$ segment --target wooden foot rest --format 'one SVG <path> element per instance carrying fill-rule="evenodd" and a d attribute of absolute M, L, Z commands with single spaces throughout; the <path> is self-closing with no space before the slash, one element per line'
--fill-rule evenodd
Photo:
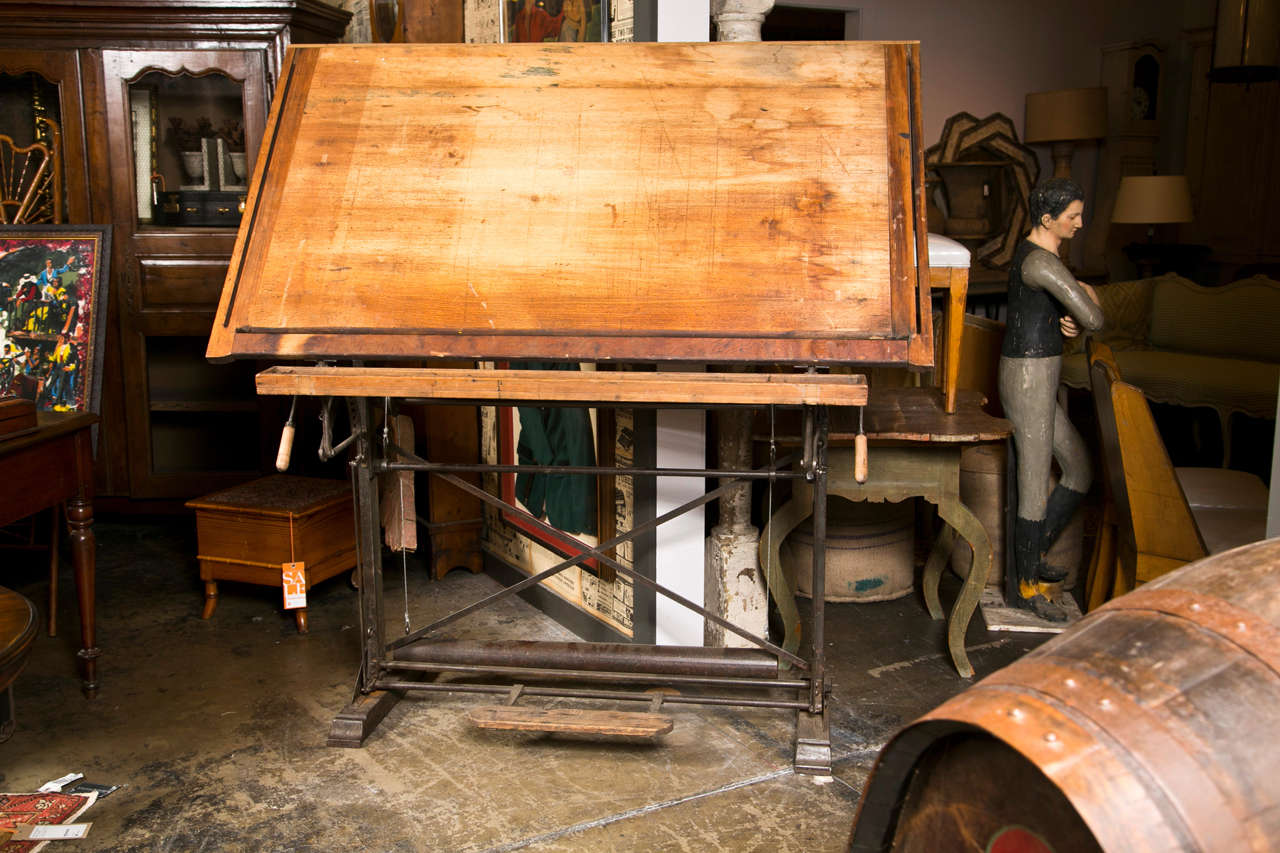
<path fill-rule="evenodd" d="M 528 731 L 588 733 L 637 737 L 648 737 L 670 732 L 674 725 L 671 717 L 653 713 L 581 709 L 575 708 L 547 709 L 511 706 L 483 706 L 468 711 L 467 718 L 479 728 Z"/>

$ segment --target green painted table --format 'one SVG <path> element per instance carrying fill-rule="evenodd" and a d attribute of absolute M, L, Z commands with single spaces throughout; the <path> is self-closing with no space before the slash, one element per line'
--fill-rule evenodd
<path fill-rule="evenodd" d="M 862 418 L 869 445 L 867 481 L 860 483 L 854 478 L 854 438 L 858 431 L 857 409 L 841 409 L 833 412 L 828 457 L 827 493 L 854 501 L 895 502 L 918 496 L 935 505 L 944 524 L 926 563 L 922 581 L 925 603 L 933 619 L 945 618 L 937 592 L 942 572 L 958 535 L 973 548 L 973 565 L 951 610 L 948 626 L 948 650 L 960 675 L 969 679 L 974 673 L 963 644 L 966 629 L 978 603 L 991 567 L 992 549 L 989 536 L 979 520 L 959 499 L 959 480 L 962 449 L 977 443 L 1007 441 L 1012 432 L 1008 420 L 991 417 L 980 408 L 986 399 L 976 391 L 959 391 L 955 413 L 946 414 L 941 390 L 936 388 L 872 389 Z M 813 486 L 805 480 L 796 480 L 789 500 L 775 511 L 760 536 L 759 555 L 769 588 L 785 625 L 784 648 L 794 652 L 799 647 L 801 622 L 790 583 L 781 570 L 780 549 L 788 534 L 812 514 Z M 797 435 L 783 435 L 774 440 L 787 444 L 800 443 Z"/>

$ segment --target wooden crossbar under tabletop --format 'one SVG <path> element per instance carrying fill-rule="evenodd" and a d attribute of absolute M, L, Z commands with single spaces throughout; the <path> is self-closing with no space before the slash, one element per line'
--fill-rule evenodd
<path fill-rule="evenodd" d="M 863 364 L 931 368 L 933 351 L 917 42 L 690 44 L 350 45 L 292 47 L 286 57 L 207 351 L 209 358 L 291 362 L 258 374 L 259 393 L 345 399 L 353 434 L 323 451 L 352 447 L 359 533 L 361 652 L 355 701 L 334 720 L 329 742 L 357 747 L 403 690 L 505 693 L 514 686 L 423 679 L 456 671 L 515 683 L 515 696 L 649 701 L 646 684 L 679 687 L 664 703 L 768 706 L 797 712 L 796 769 L 830 773 L 823 632 L 823 547 L 816 545 L 807 650 L 786 650 L 667 590 L 614 556 L 666 520 L 723 496 L 737 513 L 744 485 L 757 477 L 812 482 L 815 540 L 825 537 L 827 411 L 867 403 Z M 752 644 L 742 649 L 620 644 L 449 646 L 437 631 L 491 601 L 476 602 L 394 641 L 385 636 L 377 479 L 390 471 L 426 472 L 509 514 L 520 510 L 458 475 L 512 466 L 436 463 L 375 434 L 373 400 L 466 404 L 720 408 L 725 434 L 747 442 L 751 407 L 799 407 L 805 422 L 803 450 L 763 468 L 725 463 L 714 469 L 572 468 L 587 475 L 684 476 L 707 482 L 701 496 L 567 559 L 496 594 L 511 595 L 573 565 L 625 574 Z M 594 363 L 598 370 L 438 369 L 436 361 Z M 564 542 L 565 535 L 525 512 L 520 523 Z"/>
<path fill-rule="evenodd" d="M 736 405 L 759 406 L 860 406 L 867 403 L 867 384 L 863 375 L 626 372 L 522 370 L 304 367 L 283 366 L 269 369 L 257 374 L 257 391 L 264 395 L 424 398 L 439 400 L 503 402 L 583 403 L 625 405 L 703 406 Z"/>

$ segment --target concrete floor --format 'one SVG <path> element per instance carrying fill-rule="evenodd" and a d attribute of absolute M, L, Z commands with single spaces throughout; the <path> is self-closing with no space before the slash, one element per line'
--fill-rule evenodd
<path fill-rule="evenodd" d="M 965 687 L 945 655 L 943 625 L 931 621 L 916 596 L 879 604 L 833 604 L 826 608 L 833 691 L 830 717 L 836 759 L 833 778 L 800 777 L 791 771 L 794 719 L 785 712 L 669 706 L 675 730 L 651 743 L 487 732 L 472 729 L 463 716 L 468 707 L 493 701 L 466 694 L 439 694 L 401 701 L 359 750 L 325 746 L 330 720 L 350 699 L 358 661 L 355 592 L 339 577 L 310 592 L 310 634 L 302 637 L 279 607 L 279 590 L 225 583 L 215 617 L 201 621 L 202 590 L 196 578 L 194 524 L 181 517 L 161 523 L 97 523 L 100 695 L 84 700 L 73 662 L 79 634 L 70 569 L 64 565 L 58 638 L 39 635 L 28 668 L 15 684 L 18 730 L 0 749 L 0 790 L 22 793 L 73 770 L 94 782 L 125 785 L 83 814 L 94 826 L 85 842 L 56 842 L 50 853 L 110 851 L 832 851 L 844 848 L 867 773 L 880 747 L 896 729 Z M 487 576 L 456 571 L 435 584 L 410 562 L 409 595 L 416 625 L 482 596 L 498 586 Z M 476 638 L 573 636 L 525 602 L 510 601 L 458 623 L 456 635 Z M 1045 635 L 988 634 L 976 615 L 967 642 L 979 678 L 999 668 L 1043 640 Z M 44 607 L 48 583 L 42 557 L 7 558 L 4 582 Z M 386 587 L 390 630 L 400 630 L 403 589 L 399 571 L 388 571 Z"/>

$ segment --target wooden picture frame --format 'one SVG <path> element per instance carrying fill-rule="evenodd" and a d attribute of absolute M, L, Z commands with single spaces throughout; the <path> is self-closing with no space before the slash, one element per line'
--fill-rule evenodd
<path fill-rule="evenodd" d="M 98 225 L 21 225 L 0 227 L 0 394 L 32 399 L 40 411 L 99 411 L 101 396 L 103 353 L 106 325 L 110 227 Z"/>
<path fill-rule="evenodd" d="M 501 38 L 504 43 L 529 42 L 609 42 L 609 0 L 501 0 Z"/>

